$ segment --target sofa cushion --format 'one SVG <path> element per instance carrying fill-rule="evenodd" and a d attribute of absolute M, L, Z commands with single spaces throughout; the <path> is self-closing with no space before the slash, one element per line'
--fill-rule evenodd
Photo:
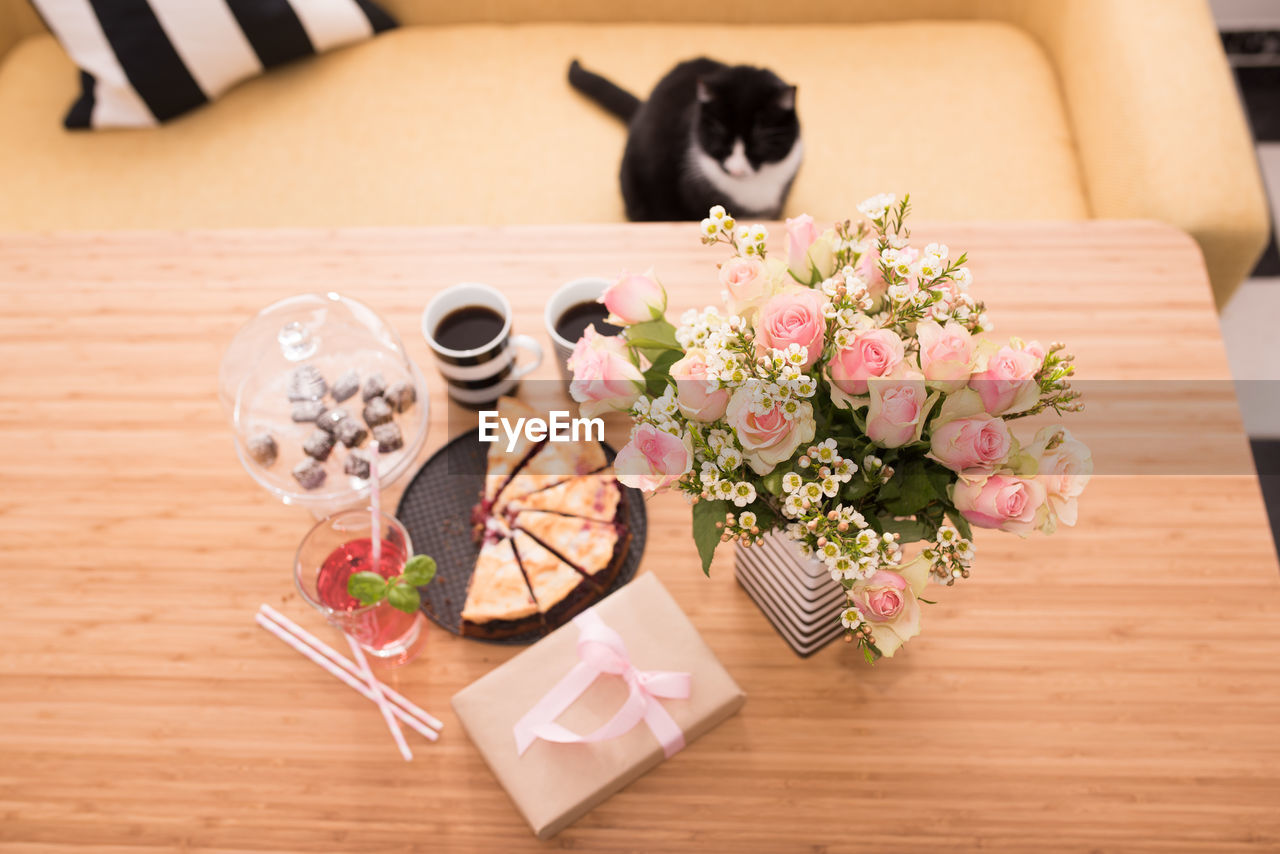
<path fill-rule="evenodd" d="M 911 23 L 827 26 L 579 25 L 405 27 L 371 41 L 290 65 L 235 88 L 217 103 L 154 129 L 72 134 L 60 128 L 60 110 L 76 89 L 76 71 L 50 36 L 28 38 L 0 65 L 0 227 L 37 228 L 303 226 L 459 223 L 613 222 L 624 218 L 617 174 L 626 128 L 568 87 L 565 72 L 572 57 L 642 94 L 677 60 L 700 54 L 767 65 L 799 87 L 798 106 L 807 151 L 787 209 L 826 218 L 849 215 L 858 201 L 878 191 L 912 192 L 918 218 L 980 219 L 1085 218 L 1089 210 L 1053 69 L 1034 40 L 1004 23 Z"/>
<path fill-rule="evenodd" d="M 71 58 L 82 68 L 82 91 L 65 118 L 67 128 L 142 127 L 166 120 L 213 100 L 232 86 L 278 64 L 361 40 L 396 25 L 386 12 L 368 0 L 281 0 L 269 3 L 246 0 L 120 0 L 94 4 L 61 0 L 32 0 Z"/>

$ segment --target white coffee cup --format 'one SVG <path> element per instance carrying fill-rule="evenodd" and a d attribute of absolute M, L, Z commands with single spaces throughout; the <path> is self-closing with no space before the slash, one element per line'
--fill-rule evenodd
<path fill-rule="evenodd" d="M 541 345 L 529 335 L 511 335 L 511 307 L 505 296 L 493 287 L 478 283 L 460 283 L 442 291 L 429 302 L 423 312 L 421 326 L 423 336 L 435 355 L 438 369 L 447 382 L 449 397 L 468 406 L 483 405 L 511 392 L 522 378 L 541 364 L 543 353 Z M 452 349 L 441 344 L 435 337 L 441 322 L 453 311 L 472 306 L 490 309 L 504 320 L 501 330 L 492 340 L 466 350 Z M 531 361 L 518 365 L 518 354 L 522 351 L 531 355 Z"/>
<path fill-rule="evenodd" d="M 570 281 L 562 286 L 555 292 L 547 303 L 544 310 L 544 322 L 547 333 L 552 343 L 561 375 L 566 382 L 572 381 L 572 373 L 567 366 L 567 362 L 575 347 L 577 342 L 567 340 L 557 332 L 556 327 L 562 316 L 567 310 L 580 303 L 596 301 L 613 282 L 599 277 L 585 277 Z"/>

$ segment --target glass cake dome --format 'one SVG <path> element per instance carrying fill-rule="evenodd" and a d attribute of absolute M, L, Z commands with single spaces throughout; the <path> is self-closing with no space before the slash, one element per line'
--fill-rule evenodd
<path fill-rule="evenodd" d="M 225 353 L 219 369 L 219 398 L 232 426 L 236 450 L 242 465 L 258 483 L 287 504 L 302 506 L 321 516 L 363 501 L 369 494 L 368 468 L 374 439 L 379 442 L 378 473 L 385 487 L 410 469 L 427 436 L 428 402 L 426 386 L 394 328 L 367 305 L 333 292 L 293 296 L 264 308 L 238 331 Z"/>

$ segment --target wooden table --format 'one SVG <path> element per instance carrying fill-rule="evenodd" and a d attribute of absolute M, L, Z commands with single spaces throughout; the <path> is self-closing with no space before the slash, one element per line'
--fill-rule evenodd
<path fill-rule="evenodd" d="M 446 441 L 448 407 L 417 324 L 430 295 L 456 280 L 488 280 L 511 295 L 519 330 L 542 337 L 541 308 L 555 285 L 572 277 L 656 266 L 679 308 L 716 300 L 715 251 L 700 247 L 691 227 L 614 227 L 33 235 L 0 235 L 0 578 L 7 607 L 0 621 L 0 849 L 57 851 L 88 844 L 103 850 L 335 851 L 339 850 L 510 851 L 560 846 L 588 850 L 873 851 L 978 848 L 1000 851 L 1275 850 L 1280 846 L 1280 579 L 1236 408 L 1214 408 L 1201 422 L 1229 476 L 1097 476 L 1082 501 L 1079 527 L 1051 537 L 980 536 L 976 574 L 926 611 L 924 632 L 894 661 L 872 668 L 841 642 L 804 661 L 789 651 L 733 579 L 731 551 L 721 550 L 709 581 L 699 573 L 681 499 L 652 499 L 645 568 L 660 576 L 750 697 L 743 712 L 543 846 L 535 841 L 451 714 L 449 696 L 515 652 L 433 631 L 425 657 L 392 677 L 400 689 L 446 720 L 445 737 L 403 764 L 373 707 L 252 624 L 257 604 L 270 601 L 315 630 L 329 632 L 293 593 L 289 561 L 310 517 L 274 502 L 239 468 L 214 388 L 219 356 L 238 326 L 269 301 L 298 292 L 341 289 L 390 317 L 431 382 L 431 451 Z M 916 237 L 970 250 L 977 294 L 987 299 L 1002 332 L 1071 342 L 1084 378 L 1222 380 L 1229 375 L 1202 263 L 1190 239 L 1155 223 L 1095 223 L 1062 225 L 918 225 Z"/>

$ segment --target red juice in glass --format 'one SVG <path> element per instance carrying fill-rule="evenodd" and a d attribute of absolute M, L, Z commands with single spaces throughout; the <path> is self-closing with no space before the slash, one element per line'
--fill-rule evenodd
<path fill-rule="evenodd" d="M 316 584 L 321 601 L 336 612 L 349 614 L 347 631 L 363 644 L 380 649 L 404 636 L 413 627 L 417 614 L 404 613 L 384 601 L 368 610 L 347 592 L 349 576 L 360 572 L 373 571 L 388 579 L 399 575 L 408 557 L 400 546 L 388 539 L 382 539 L 380 565 L 374 566 L 372 551 L 372 537 L 366 537 L 349 541 L 333 550 L 324 561 L 317 576 Z"/>
<path fill-rule="evenodd" d="M 373 514 L 368 510 L 340 512 L 318 523 L 302 542 L 295 563 L 295 581 L 304 598 L 324 614 L 330 623 L 355 638 L 367 652 L 382 659 L 402 663 L 418 652 L 418 639 L 423 636 L 424 620 L 420 613 L 405 613 L 393 607 L 386 601 L 366 607 L 347 592 L 348 579 L 358 572 L 373 571 L 387 579 L 399 575 L 412 551 L 407 532 L 397 519 L 379 513 L 380 558 L 376 566 L 373 559 Z"/>

